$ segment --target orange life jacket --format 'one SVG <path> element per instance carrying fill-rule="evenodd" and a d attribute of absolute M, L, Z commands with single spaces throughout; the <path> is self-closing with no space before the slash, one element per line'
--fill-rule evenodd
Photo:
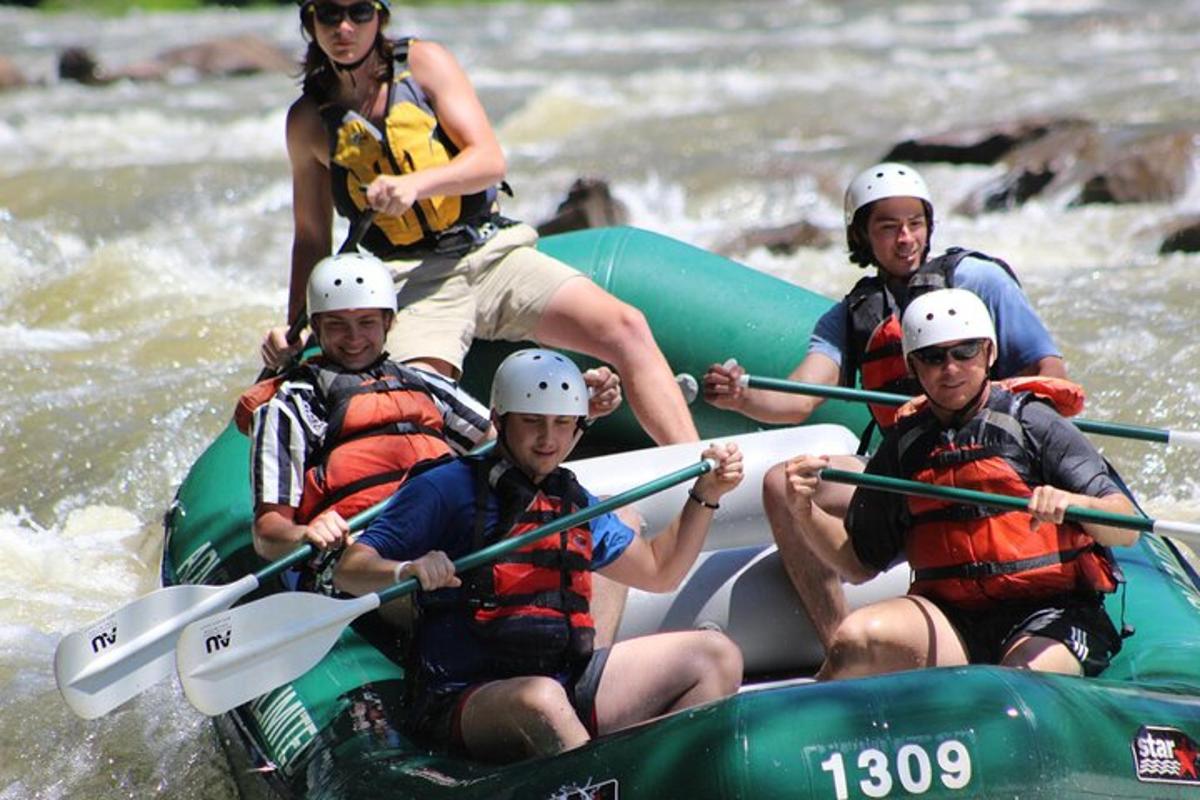
<path fill-rule="evenodd" d="M 286 373 L 251 387 L 239 400 L 237 413 L 239 427 L 248 432 L 254 408 L 270 400 L 284 380 L 310 382 L 324 407 L 327 425 L 320 446 L 310 453 L 305 466 L 305 483 L 296 521 L 303 524 L 330 507 L 347 519 L 392 494 L 417 465 L 452 455 L 443 435 L 444 419 L 421 380 L 409 369 L 384 359 L 361 372 L 344 372 L 318 356 Z"/>
<path fill-rule="evenodd" d="M 847 296 L 847 345 L 843 358 L 840 381 L 841 385 L 853 387 L 859 372 L 863 389 L 911 396 L 921 393 L 920 385 L 909 373 L 902 352 L 902 335 L 899 310 L 889 303 L 885 281 L 877 274 L 859 280 Z M 906 285 L 908 302 L 925 292 L 954 286 L 954 274 L 959 263 L 968 256 L 992 261 L 1005 269 L 1019 285 L 1016 275 L 1004 261 L 979 252 L 951 247 L 945 254 L 924 262 Z M 869 404 L 870 411 L 881 428 L 885 429 L 895 424 L 896 408 L 888 405 Z"/>
<path fill-rule="evenodd" d="M 511 674 L 548 674 L 586 662 L 593 650 L 594 624 L 590 613 L 593 540 L 590 528 L 586 523 L 537 540 L 464 575 L 464 596 L 475 631 L 489 647 L 489 653 L 503 672 Z M 476 476 L 476 504 L 474 550 L 500 540 L 519 536 L 587 505 L 587 496 L 570 471 L 560 466 L 536 487 L 521 471 L 497 456 L 470 459 Z M 499 536 L 485 536 L 485 513 L 488 497 L 494 492 L 500 504 Z"/>
<path fill-rule="evenodd" d="M 906 500 L 912 523 L 906 535 L 906 553 L 915 577 L 909 592 L 967 608 L 983 608 L 1008 599 L 1030 599 L 1076 591 L 1113 592 L 1120 580 L 1110 553 L 1075 523 L 1042 523 L 1032 530 L 1032 516 L 1024 511 L 993 509 L 958 504 L 939 499 L 911 497 Z M 983 411 L 955 432 L 942 430 L 921 398 L 903 407 L 892 440 L 898 442 L 902 477 L 929 483 L 1021 497 L 1029 496 L 1039 481 L 1040 470 L 1020 422 L 1023 408 L 1031 401 L 1049 401 L 1067 415 L 1077 413 L 1082 404 L 1082 389 L 1066 381 L 1036 377 L 1009 380 L 1011 390 L 993 383 Z"/>

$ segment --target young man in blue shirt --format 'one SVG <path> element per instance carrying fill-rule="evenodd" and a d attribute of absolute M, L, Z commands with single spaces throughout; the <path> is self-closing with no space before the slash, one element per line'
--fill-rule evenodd
<path fill-rule="evenodd" d="M 422 585 L 413 652 L 414 703 L 405 724 L 416 741 L 486 760 L 503 761 L 557 753 L 584 744 L 592 737 L 733 693 L 741 683 L 742 661 L 738 647 L 720 632 L 682 631 L 635 638 L 606 647 L 594 647 L 595 628 L 590 616 L 591 574 L 595 570 L 616 581 L 648 591 L 669 591 L 678 585 L 698 555 L 720 498 L 742 481 L 742 457 L 735 445 L 710 445 L 702 455 L 717 462 L 715 469 L 697 479 L 679 516 L 652 540 L 643 539 L 612 514 L 541 540 L 462 575 L 455 574 L 452 560 L 596 502 L 560 464 L 571 454 L 587 412 L 587 391 L 576 365 L 552 350 L 523 350 L 506 358 L 493 381 L 492 420 L 499 436 L 494 454 L 460 459 L 412 478 L 343 558 L 334 579 L 340 589 L 361 595 L 414 575 Z"/>

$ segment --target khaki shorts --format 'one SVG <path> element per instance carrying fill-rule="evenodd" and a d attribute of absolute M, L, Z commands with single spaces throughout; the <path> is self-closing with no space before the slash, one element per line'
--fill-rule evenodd
<path fill-rule="evenodd" d="M 461 258 L 434 256 L 421 260 L 395 260 L 387 262 L 397 285 L 399 312 L 386 344 L 391 357 L 400 362 L 423 358 L 436 358 L 448 362 L 461 371 L 463 360 L 474 339 L 519 341 L 530 337 L 554 293 L 569 279 L 587 277 L 581 272 L 533 248 L 539 238 L 533 227 L 523 223 L 500 229 L 490 240 Z"/>

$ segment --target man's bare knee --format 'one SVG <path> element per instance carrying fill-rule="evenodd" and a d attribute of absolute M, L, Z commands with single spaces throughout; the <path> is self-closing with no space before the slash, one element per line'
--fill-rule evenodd
<path fill-rule="evenodd" d="M 762 490 L 764 504 L 770 504 L 774 506 L 781 506 L 786 503 L 787 487 L 786 464 L 780 463 L 774 465 L 767 470 L 763 477 Z"/>

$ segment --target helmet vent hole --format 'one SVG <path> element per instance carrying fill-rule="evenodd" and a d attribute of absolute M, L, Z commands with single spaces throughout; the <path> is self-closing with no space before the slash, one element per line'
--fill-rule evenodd
<path fill-rule="evenodd" d="M 341 286 L 342 284 L 342 279 L 339 278 L 334 280 L 334 285 L 337 286 Z"/>
<path fill-rule="evenodd" d="M 564 381 L 564 382 L 561 383 L 561 388 L 565 391 L 569 391 L 570 388 L 568 383 Z"/>
<path fill-rule="evenodd" d="M 540 381 L 538 385 L 540 389 L 545 390 L 548 388 L 548 383 L 544 381 Z"/>

